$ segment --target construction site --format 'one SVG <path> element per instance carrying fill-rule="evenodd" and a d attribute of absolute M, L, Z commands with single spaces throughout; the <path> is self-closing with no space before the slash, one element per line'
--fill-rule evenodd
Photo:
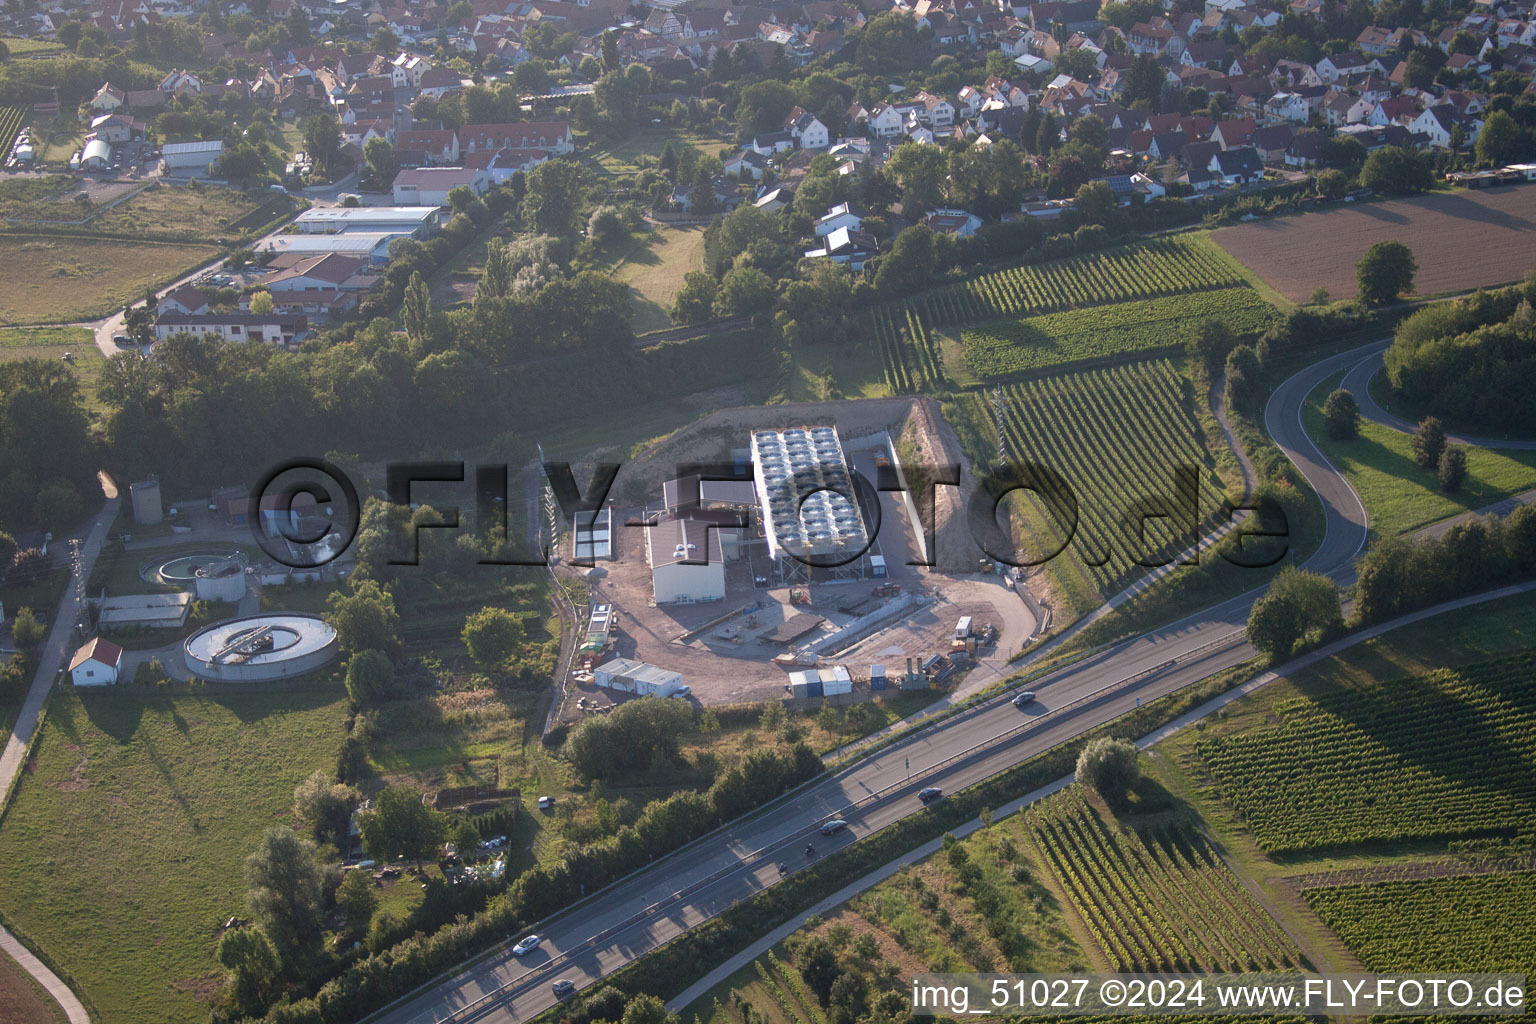
<path fill-rule="evenodd" d="M 1007 675 L 1008 660 L 1039 633 L 1043 616 L 1035 599 L 990 564 L 973 558 L 938 567 L 911 493 L 884 487 L 905 477 L 895 436 L 905 420 L 855 436 L 815 418 L 793 419 L 795 410 L 733 410 L 761 414 L 765 422 L 732 431 L 717 448 L 671 465 L 711 464 L 715 474 L 652 475 L 648 487 L 631 486 L 618 492 L 640 501 L 613 500 L 600 512 L 581 515 L 559 549 L 564 570 L 584 575 L 590 596 L 570 678 L 564 681 L 562 720 L 602 713 L 623 700 L 649 695 L 716 705 L 781 699 L 796 707 L 854 703 L 894 691 L 979 689 Z"/>

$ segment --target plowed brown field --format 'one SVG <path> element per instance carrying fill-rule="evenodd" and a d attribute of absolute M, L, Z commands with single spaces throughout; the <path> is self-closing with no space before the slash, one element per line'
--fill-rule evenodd
<path fill-rule="evenodd" d="M 1356 296 L 1355 264 L 1371 245 L 1382 240 L 1398 240 L 1411 248 L 1419 267 L 1414 284 L 1419 295 L 1433 295 L 1516 281 L 1536 267 L 1536 183 L 1487 190 L 1437 193 L 1412 198 L 1336 206 L 1331 210 L 1257 221 L 1214 231 L 1211 238 L 1275 289 L 1292 301 L 1305 301 L 1317 288 L 1326 288 L 1334 300 Z"/>

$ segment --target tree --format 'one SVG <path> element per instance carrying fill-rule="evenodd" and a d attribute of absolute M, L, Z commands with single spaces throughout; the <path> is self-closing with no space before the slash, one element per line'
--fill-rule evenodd
<path fill-rule="evenodd" d="M 1078 188 L 1073 205 L 1080 214 L 1085 224 L 1096 225 L 1105 225 L 1116 208 L 1116 200 L 1109 185 L 1101 181 L 1091 181 Z"/>
<path fill-rule="evenodd" d="M 12 624 L 12 639 L 18 649 L 23 652 L 30 652 L 41 643 L 46 633 L 46 629 L 38 620 L 30 607 L 22 606 L 15 613 Z"/>
<path fill-rule="evenodd" d="M 933 231 L 925 225 L 917 224 L 904 230 L 897 237 L 890 252 L 881 258 L 875 280 L 875 287 L 882 294 L 892 296 L 918 291 L 927 285 L 933 273 L 935 260 L 935 246 Z"/>
<path fill-rule="evenodd" d="M 1475 153 L 1479 163 L 1493 167 L 1501 167 L 1511 163 L 1522 162 L 1531 152 L 1532 132 L 1527 128 L 1523 128 L 1508 112 L 1496 110 L 1488 114 L 1475 143 Z"/>
<path fill-rule="evenodd" d="M 731 270 L 723 279 L 714 304 L 714 313 L 720 317 L 734 317 L 766 313 L 772 308 L 776 297 L 773 281 L 761 270 L 749 264 L 741 264 Z"/>
<path fill-rule="evenodd" d="M 364 149 L 364 157 L 370 171 L 379 184 L 386 185 L 393 181 L 396 174 L 396 165 L 393 147 L 386 138 L 372 138 L 366 143 Z"/>
<path fill-rule="evenodd" d="M 340 148 L 341 138 L 340 124 L 335 115 L 327 113 L 319 113 L 308 116 L 303 122 L 303 138 L 306 150 L 316 166 L 323 169 L 328 167 Z"/>
<path fill-rule="evenodd" d="M 1357 436 L 1360 415 L 1358 404 L 1351 392 L 1340 388 L 1332 391 L 1326 399 L 1323 410 L 1325 425 L 1328 435 L 1335 440 L 1351 440 Z"/>
<path fill-rule="evenodd" d="M 624 1009 L 621 1020 L 623 1024 L 675 1024 L 678 1018 L 668 1012 L 664 1004 L 658 997 L 648 994 L 639 994 L 630 999 Z"/>
<path fill-rule="evenodd" d="M 1448 492 L 1458 492 L 1467 472 L 1467 455 L 1465 446 L 1455 445 L 1447 445 L 1441 454 L 1438 465 L 1438 480 L 1442 490 Z"/>
<path fill-rule="evenodd" d="M 841 973 L 834 951 L 826 939 L 820 936 L 813 936 L 801 946 L 797 959 L 797 966 L 804 981 L 823 1006 L 828 1005 L 833 985 Z"/>
<path fill-rule="evenodd" d="M 601 44 L 604 70 L 611 72 L 619 71 L 622 67 L 622 61 L 618 45 L 618 32 L 613 29 L 609 29 L 603 33 Z"/>
<path fill-rule="evenodd" d="M 450 831 L 450 840 L 453 844 L 456 852 L 461 859 L 466 862 L 475 856 L 479 849 L 480 834 L 472 822 L 468 820 L 460 820 Z"/>
<path fill-rule="evenodd" d="M 1357 264 L 1356 273 L 1361 299 L 1369 305 L 1382 305 L 1396 300 L 1399 295 L 1412 290 L 1414 274 L 1418 268 L 1410 249 L 1399 241 L 1383 241 L 1372 245 Z"/>
<path fill-rule="evenodd" d="M 599 245 L 605 247 L 623 238 L 627 233 L 624 221 L 618 208 L 611 205 L 603 205 L 595 208 L 588 221 L 588 237 Z"/>
<path fill-rule="evenodd" d="M 571 234 L 580 190 L 580 174 L 577 164 L 563 160 L 551 160 L 541 164 L 528 173 L 526 207 L 535 228 L 542 233 L 564 236 Z"/>
<path fill-rule="evenodd" d="M 1211 318 L 1203 320 L 1197 325 L 1187 347 L 1190 355 L 1213 377 L 1218 366 L 1222 364 L 1235 342 L 1235 338 L 1230 329 L 1223 321 Z"/>
<path fill-rule="evenodd" d="M 1317 175 L 1316 184 L 1318 194 L 1327 198 L 1340 199 L 1348 192 L 1350 185 L 1350 178 L 1343 171 L 1335 169 L 1327 169 Z"/>
<path fill-rule="evenodd" d="M 670 314 L 674 322 L 687 326 L 699 324 L 711 318 L 718 290 L 718 284 L 712 275 L 704 271 L 690 271 L 685 276 L 683 284 L 677 293 Z"/>
<path fill-rule="evenodd" d="M 399 652 L 399 621 L 392 596 L 373 580 L 367 580 L 358 585 L 352 593 L 336 592 L 327 599 L 327 620 L 337 632 L 338 642 L 342 650 L 353 654 L 372 649 L 392 658 Z"/>
<path fill-rule="evenodd" d="M 1411 440 L 1411 445 L 1415 460 L 1421 469 L 1436 470 L 1446 447 L 1446 438 L 1442 423 L 1438 418 L 1431 416 L 1420 421 Z"/>
<path fill-rule="evenodd" d="M 274 308 L 274 301 L 270 291 L 263 289 L 250 293 L 249 304 L 251 313 L 260 316 L 271 315 Z"/>
<path fill-rule="evenodd" d="M 430 293 L 420 272 L 413 271 L 404 290 L 402 309 L 402 320 L 407 336 L 413 345 L 420 347 L 425 344 L 428 336 L 432 313 L 432 304 Z"/>
<path fill-rule="evenodd" d="M 1101 737 L 1086 744 L 1076 763 L 1075 778 L 1078 783 L 1094 790 L 1109 803 L 1113 805 L 1121 803 L 1139 776 L 1139 753 L 1135 744 L 1128 740 Z"/>
<path fill-rule="evenodd" d="M 1039 128 L 1034 141 L 1033 151 L 1040 156 L 1048 156 L 1060 145 L 1060 129 L 1054 114 L 1047 110 L 1042 115 Z"/>
<path fill-rule="evenodd" d="M 358 783 L 367 778 L 372 770 L 365 746 L 357 736 L 348 736 L 344 741 L 337 755 L 336 776 L 339 782 L 348 783 Z"/>
<path fill-rule="evenodd" d="M 314 844 L 285 828 L 272 828 L 265 833 L 258 848 L 245 861 L 248 906 L 279 949 L 295 951 L 309 949 L 320 936 L 323 889 L 323 879 Z"/>
<path fill-rule="evenodd" d="M 1246 629 L 1247 638 L 1254 648 L 1276 661 L 1290 657 L 1297 643 L 1310 636 L 1325 637 L 1342 628 L 1342 613 L 1337 588 L 1331 580 L 1319 574 L 1286 567 L 1271 582 L 1268 592 L 1253 605 Z"/>
<path fill-rule="evenodd" d="M 468 617 L 461 635 L 471 657 L 480 668 L 487 670 L 502 668 L 517 650 L 524 637 L 524 630 L 521 621 L 506 609 L 488 606 Z"/>
<path fill-rule="evenodd" d="M 220 964 L 230 971 L 231 995 L 241 1013 L 250 1017 L 260 1017 L 265 1011 L 268 998 L 275 982 L 279 979 L 281 966 L 278 953 L 262 929 L 246 927 L 226 931 L 219 941 L 216 955 Z"/>
<path fill-rule="evenodd" d="M 367 870 L 354 869 L 347 872 L 336 892 L 336 906 L 345 918 L 348 929 L 355 934 L 366 933 L 377 907 L 378 898 Z"/>
<path fill-rule="evenodd" d="M 899 184 L 902 190 L 902 201 L 904 216 L 913 221 L 942 203 L 944 183 L 949 170 L 947 157 L 941 147 L 906 141 L 896 147 L 885 167 L 885 173 Z"/>
<path fill-rule="evenodd" d="M 383 790 L 375 797 L 373 809 L 361 816 L 360 824 L 363 847 L 370 857 L 383 861 L 404 857 L 419 862 L 435 853 L 444 841 L 447 830 L 447 816 L 426 806 L 418 793 L 404 788 L 392 787 Z"/>
<path fill-rule="evenodd" d="M 331 781 L 323 771 L 316 771 L 297 786 L 294 792 L 294 812 L 298 819 L 308 824 L 317 843 L 328 843 L 344 854 L 348 846 L 350 817 L 356 794 L 349 786 Z"/>
<path fill-rule="evenodd" d="M 388 25 L 380 27 L 370 39 L 370 49 L 377 53 L 386 54 L 398 52 L 400 48 L 400 40 L 398 36 Z"/>
<path fill-rule="evenodd" d="M 1253 400 L 1257 389 L 1260 370 L 1257 356 L 1252 347 L 1245 343 L 1234 347 L 1229 353 L 1224 366 L 1226 400 L 1229 407 L 1235 409 L 1246 409 Z"/>
<path fill-rule="evenodd" d="M 1431 169 L 1427 160 L 1414 150 L 1401 146 L 1386 146 L 1372 152 L 1366 160 L 1360 174 L 1360 182 L 1365 187 L 1388 195 L 1408 195 L 1428 189 L 1432 185 Z"/>
<path fill-rule="evenodd" d="M 355 705 L 361 707 L 382 703 L 395 695 L 396 689 L 395 669 L 391 660 L 382 650 L 366 649 L 357 652 L 348 659 L 346 674 L 346 684 L 349 695 Z"/>

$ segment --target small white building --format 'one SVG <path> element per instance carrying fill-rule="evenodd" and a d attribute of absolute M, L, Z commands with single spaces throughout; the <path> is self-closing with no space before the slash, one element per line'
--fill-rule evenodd
<path fill-rule="evenodd" d="M 602 687 L 640 695 L 669 696 L 682 685 L 681 673 L 646 663 L 623 658 L 615 658 L 593 669 L 594 684 Z"/>
<path fill-rule="evenodd" d="M 723 600 L 725 595 L 725 562 L 719 531 L 707 523 L 686 518 L 665 520 L 646 530 L 647 553 L 653 576 L 653 598 L 656 604 L 689 603 Z"/>
<path fill-rule="evenodd" d="M 72 684 L 76 686 L 98 686 L 115 684 L 118 680 L 118 671 L 123 652 L 119 645 L 98 637 L 91 640 L 75 652 L 69 667 Z"/>

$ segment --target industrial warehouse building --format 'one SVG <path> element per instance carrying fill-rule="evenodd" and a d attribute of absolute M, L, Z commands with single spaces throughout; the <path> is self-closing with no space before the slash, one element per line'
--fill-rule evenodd
<path fill-rule="evenodd" d="M 167 172 L 174 174 L 207 175 L 210 171 L 210 166 L 220 159 L 223 149 L 222 140 L 164 144 L 161 150 L 161 158 Z"/>
<path fill-rule="evenodd" d="M 656 604 L 689 603 L 723 600 L 725 596 L 725 560 L 719 531 L 706 522 L 689 518 L 663 520 L 645 530 L 648 561 L 652 571 L 653 597 Z"/>
<path fill-rule="evenodd" d="M 856 500 L 851 475 L 836 429 L 829 425 L 783 430 L 758 430 L 751 435 L 754 473 L 770 558 L 776 561 L 784 554 L 814 565 L 834 566 L 860 555 L 871 544 Z"/>
<path fill-rule="evenodd" d="M 315 208 L 304 212 L 293 222 L 301 233 L 308 234 L 397 232 L 416 239 L 425 239 L 434 234 L 439 223 L 440 209 L 434 206 L 379 206 L 375 207 L 357 207 Z"/>

